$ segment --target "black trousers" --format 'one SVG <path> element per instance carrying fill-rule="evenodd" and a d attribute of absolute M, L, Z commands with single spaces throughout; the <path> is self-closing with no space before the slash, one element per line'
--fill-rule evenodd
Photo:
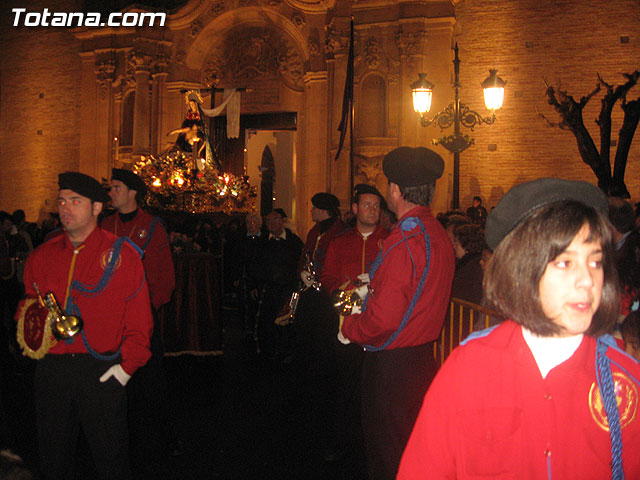
<path fill-rule="evenodd" d="M 365 352 L 363 361 L 361 414 L 367 461 L 368 480 L 395 480 L 400 460 L 423 401 L 424 396 L 437 370 L 437 364 L 433 355 L 433 343 L 425 345 L 374 352 Z"/>
<path fill-rule="evenodd" d="M 127 407 L 125 389 L 113 376 L 103 384 L 99 380 L 101 375 L 120 359 L 110 362 L 100 361 L 87 354 L 48 355 L 37 362 L 34 387 L 41 472 L 46 480 L 71 479 L 74 475 L 76 450 L 81 427 L 88 442 L 100 480 L 131 479 L 128 454 Z"/>

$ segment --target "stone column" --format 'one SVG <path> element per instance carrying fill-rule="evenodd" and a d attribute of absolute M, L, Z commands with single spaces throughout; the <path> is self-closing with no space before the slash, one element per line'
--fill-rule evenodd
<path fill-rule="evenodd" d="M 115 77 L 116 63 L 115 54 L 114 50 L 105 52 L 96 53 L 95 71 L 98 88 L 98 92 L 96 110 L 96 120 L 95 143 L 96 147 L 95 158 L 95 177 L 99 180 L 104 177 L 108 179 L 114 162 L 113 155 L 112 141 L 113 133 L 113 94 L 112 83 Z"/>
<path fill-rule="evenodd" d="M 300 205 L 305 205 L 314 193 L 328 190 L 326 173 L 328 160 L 327 151 L 324 147 L 327 143 L 327 125 L 326 121 L 327 113 L 328 84 L 326 71 L 308 72 L 304 77 L 304 116 L 302 120 L 302 128 L 304 136 L 304 151 L 297 156 L 301 159 L 297 187 L 297 196 Z M 303 211 L 299 209 L 298 214 L 305 219 L 305 231 L 309 230 L 311 223 L 309 211 Z"/>
<path fill-rule="evenodd" d="M 161 152 L 167 128 L 164 121 L 165 117 L 165 105 L 167 88 L 166 83 L 168 75 L 169 55 L 163 51 L 157 54 L 153 63 L 151 107 L 151 146 L 150 153 L 156 155 Z"/>
<path fill-rule="evenodd" d="M 135 156 L 148 154 L 150 150 L 150 109 L 149 88 L 151 65 L 151 56 L 133 51 L 129 61 L 133 68 L 136 85 L 134 111 L 133 145 L 132 154 Z"/>

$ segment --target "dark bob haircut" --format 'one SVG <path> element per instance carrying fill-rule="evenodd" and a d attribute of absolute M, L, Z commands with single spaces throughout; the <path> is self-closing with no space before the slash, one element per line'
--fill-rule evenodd
<path fill-rule="evenodd" d="M 613 256 L 611 228 L 606 215 L 582 203 L 574 201 L 561 201 L 545 205 L 527 217 L 500 242 L 487 266 L 484 279 L 485 305 L 520 324 L 535 334 L 541 336 L 553 336 L 562 332 L 562 327 L 552 322 L 543 312 L 539 294 L 539 284 L 548 264 L 567 248 L 585 224 L 589 229 L 587 240 L 601 243 L 603 254 L 602 265 L 604 278 L 600 305 L 593 318 L 586 334 L 596 337 L 610 332 L 615 324 L 619 308 L 619 292 Z"/>

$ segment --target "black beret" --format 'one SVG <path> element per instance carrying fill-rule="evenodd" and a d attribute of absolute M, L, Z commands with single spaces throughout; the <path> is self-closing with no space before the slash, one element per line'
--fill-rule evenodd
<path fill-rule="evenodd" d="M 330 193 L 322 192 L 314 195 L 311 199 L 312 205 L 321 210 L 333 211 L 337 210 L 340 204 L 339 199 L 334 195 Z"/>
<path fill-rule="evenodd" d="M 354 195 L 354 202 L 357 195 L 367 194 L 371 194 L 376 195 L 383 201 L 383 195 L 378 191 L 376 187 L 368 184 L 360 183 L 362 184 L 357 184 L 354 188 L 353 197 Z"/>
<path fill-rule="evenodd" d="M 485 237 L 488 246 L 494 251 L 504 237 L 526 218 L 541 207 L 555 202 L 573 200 L 594 208 L 606 214 L 608 206 L 607 198 L 601 190 L 594 185 L 581 181 L 570 181 L 553 178 L 544 178 L 521 184 L 514 187 L 505 194 L 488 216 L 485 228 Z"/>
<path fill-rule="evenodd" d="M 113 167 L 111 180 L 118 180 L 125 184 L 129 189 L 134 190 L 143 195 L 146 191 L 146 186 L 144 182 L 141 177 L 129 170 L 114 168 Z"/>
<path fill-rule="evenodd" d="M 423 147 L 412 148 L 410 147 L 398 147 L 390 152 L 384 157 L 383 164 L 383 171 L 389 181 L 403 187 L 410 187 L 424 185 L 432 183 L 437 179 L 441 177 L 444 170 L 444 162 L 442 158 L 438 153 Z"/>
<path fill-rule="evenodd" d="M 88 198 L 93 201 L 105 203 L 109 201 L 110 198 L 107 192 L 98 181 L 88 175 L 77 172 L 65 172 L 60 174 L 58 182 L 60 190 L 68 189 Z"/>

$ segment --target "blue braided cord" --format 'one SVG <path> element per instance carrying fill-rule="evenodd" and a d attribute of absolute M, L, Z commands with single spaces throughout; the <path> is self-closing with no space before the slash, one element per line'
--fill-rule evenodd
<path fill-rule="evenodd" d="M 401 230 L 401 231 L 404 242 L 408 252 L 412 264 L 413 276 L 415 277 L 417 274 L 415 263 L 412 253 L 408 245 L 407 239 L 404 233 L 404 229 Z"/>
<path fill-rule="evenodd" d="M 104 355 L 97 352 L 90 346 L 84 330 L 85 329 L 81 329 L 81 334 L 84 345 L 90 355 L 94 358 L 104 361 L 111 361 L 116 359 L 120 354 L 121 347 L 119 346 L 117 351 L 113 354 L 109 355 Z M 80 312 L 78 306 L 71 302 L 73 315 L 80 316 Z M 73 340 L 75 340 L 75 336 L 67 340 L 67 343 L 73 343 Z M 71 342 L 68 341 L 71 340 Z"/>
<path fill-rule="evenodd" d="M 606 354 L 608 348 L 607 339 L 598 338 L 596 352 L 596 375 L 598 387 L 601 393 L 605 410 L 607 417 L 611 442 L 612 464 L 612 480 L 624 480 L 624 475 L 622 461 L 622 450 L 621 427 L 615 392 L 615 388 L 609 359 Z"/>
<path fill-rule="evenodd" d="M 113 274 L 123 243 L 126 241 L 134 246 L 139 252 L 139 248 L 126 237 L 120 237 L 113 243 L 113 253 L 109 262 L 106 267 L 100 280 L 96 286 L 92 288 L 81 283 L 75 280 L 71 283 L 71 287 L 65 308 L 66 313 L 71 311 L 73 315 L 82 317 L 79 308 L 74 301 L 71 292 L 75 289 L 89 297 L 96 296 L 100 294 L 109 283 Z M 120 347 L 113 355 L 103 355 L 93 350 L 89 344 L 83 328 L 81 332 L 84 344 L 88 352 L 95 358 L 101 360 L 110 361 L 116 358 L 120 353 Z M 73 343 L 75 337 L 72 337 L 69 343 Z"/>
<path fill-rule="evenodd" d="M 126 242 L 132 247 L 139 256 L 141 259 L 144 255 L 144 251 L 135 243 L 128 237 L 126 236 L 121 238 L 125 239 L 123 240 Z"/>
<path fill-rule="evenodd" d="M 154 216 L 152 220 L 148 237 L 146 241 L 141 248 L 143 255 L 151 240 L 156 226 L 159 221 L 158 217 Z"/>
<path fill-rule="evenodd" d="M 127 302 L 136 296 L 140 291 L 144 285 L 145 283 L 146 278 L 144 276 L 139 286 L 135 292 L 124 300 Z"/>
<path fill-rule="evenodd" d="M 379 251 L 377 256 L 371 266 L 369 274 L 370 280 L 372 280 L 377 270 L 381 264 L 388 253 L 394 248 L 401 243 L 406 241 L 416 235 L 418 234 L 416 233 L 400 240 L 393 244 L 387 251 L 384 255 L 382 250 Z M 369 293 L 367 292 L 361 308 L 361 312 L 365 311 L 367 306 L 367 302 L 369 297 Z M 405 224 L 409 219 L 414 217 L 408 217 L 399 225 L 401 226 Z M 394 228 L 398 228 L 397 224 Z"/>
<path fill-rule="evenodd" d="M 75 289 L 87 296 L 96 296 L 100 294 L 109 283 L 113 274 L 124 241 L 132 242 L 126 238 L 128 237 L 120 237 L 113 243 L 113 252 L 110 260 L 106 267 L 100 280 L 95 286 L 89 286 L 78 281 L 74 280 L 71 285 L 71 290 Z"/>
<path fill-rule="evenodd" d="M 471 333 L 464 339 L 460 342 L 461 346 L 472 340 L 485 337 L 489 335 L 498 325 L 494 325 L 494 326 L 481 330 L 475 331 Z"/>
<path fill-rule="evenodd" d="M 408 217 L 405 221 L 411 218 L 415 218 L 417 224 L 420 228 L 425 239 L 426 255 L 425 266 L 414 296 L 397 329 L 382 345 L 378 347 L 370 345 L 363 345 L 364 349 L 368 351 L 379 351 L 384 349 L 390 345 L 397 337 L 405 327 L 422 292 L 430 266 L 430 258 L 431 254 L 430 243 L 430 238 L 427 234 L 425 229 L 422 223 L 418 217 Z M 405 243 L 408 239 L 404 239 Z"/>
<path fill-rule="evenodd" d="M 636 311 L 640 309 L 640 300 L 635 300 L 637 301 L 634 301 L 630 309 L 630 311 Z"/>

